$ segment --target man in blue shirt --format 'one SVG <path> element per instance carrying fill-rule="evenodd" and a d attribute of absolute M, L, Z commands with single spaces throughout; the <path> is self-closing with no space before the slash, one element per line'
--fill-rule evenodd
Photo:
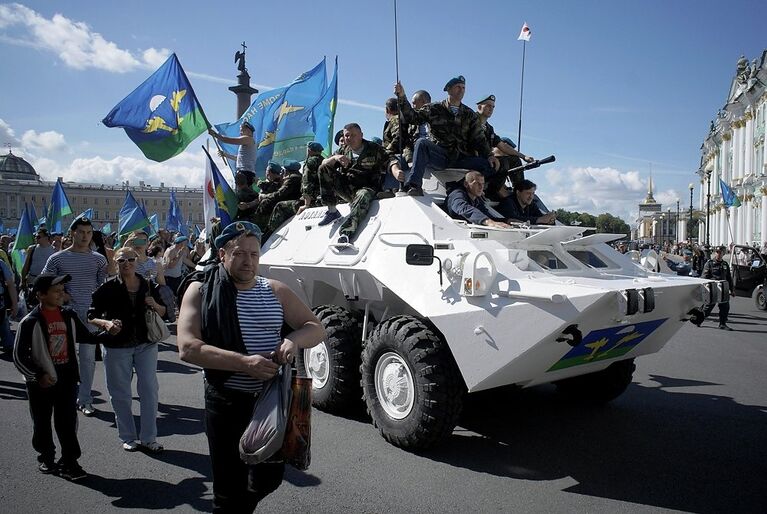
<path fill-rule="evenodd" d="M 448 214 L 454 218 L 466 220 L 473 224 L 487 226 L 497 228 L 511 228 L 506 219 L 493 217 L 484 202 L 483 193 L 485 182 L 484 176 L 479 171 L 471 171 L 467 173 L 461 186 L 455 189 L 448 195 L 447 202 Z"/>

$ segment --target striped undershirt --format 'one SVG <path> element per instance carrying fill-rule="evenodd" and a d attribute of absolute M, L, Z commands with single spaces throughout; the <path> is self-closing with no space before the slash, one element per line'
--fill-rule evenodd
<path fill-rule="evenodd" d="M 48 260 L 42 272 L 60 275 L 67 274 L 71 275 L 71 281 L 65 284 L 65 290 L 71 297 L 71 301 L 66 305 L 72 308 L 91 331 L 97 331 L 97 327 L 87 324 L 87 312 L 91 304 L 93 292 L 107 279 L 107 262 L 105 257 L 94 251 L 82 252 L 76 252 L 69 250 L 64 250 L 53 254 Z"/>
<path fill-rule="evenodd" d="M 257 276 L 256 284 L 250 289 L 237 291 L 236 307 L 241 331 L 247 354 L 276 351 L 281 341 L 280 334 L 283 322 L 283 311 L 282 306 L 272 291 L 267 279 Z M 249 392 L 259 392 L 263 387 L 263 381 L 251 377 L 244 373 L 237 372 L 224 382 L 224 386 L 232 389 Z"/>

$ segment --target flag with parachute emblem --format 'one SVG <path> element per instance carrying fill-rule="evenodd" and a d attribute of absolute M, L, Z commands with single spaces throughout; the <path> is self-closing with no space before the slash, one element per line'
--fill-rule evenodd
<path fill-rule="evenodd" d="M 518 38 L 518 40 L 529 41 L 530 41 L 532 33 L 527 23 L 525 22 L 524 22 Z"/>
<path fill-rule="evenodd" d="M 69 201 L 60 179 L 58 179 L 54 187 L 51 198 L 51 203 L 46 217 L 48 229 L 53 232 L 62 232 L 62 221 L 64 217 L 72 213 L 71 205 Z"/>
<path fill-rule="evenodd" d="M 27 248 L 35 243 L 33 228 L 33 220 L 30 212 L 26 204 L 25 204 L 16 233 L 16 237 L 11 252 L 11 258 L 17 273 L 21 274 L 25 259 L 25 255 Z"/>
<path fill-rule="evenodd" d="M 174 52 L 164 64 L 143 83 L 113 108 L 103 120 L 104 125 L 111 127 L 121 127 L 147 158 L 159 162 L 164 161 L 182 152 L 190 143 L 210 126 L 200 104 L 184 71 Z"/>
<path fill-rule="evenodd" d="M 262 93 L 256 98 L 240 119 L 234 122 L 215 125 L 220 134 L 230 137 L 238 137 L 241 123 L 248 121 L 255 128 L 253 136 L 257 144 L 256 171 L 264 170 L 269 160 L 304 160 L 307 142 L 314 140 L 315 136 L 312 119 L 314 106 L 321 100 L 326 89 L 326 66 L 324 58 L 320 63 L 310 70 L 303 73 L 289 85 Z M 239 146 L 221 142 L 221 147 L 227 153 L 236 154 Z M 234 163 L 230 161 L 230 166 L 234 172 Z"/>
<path fill-rule="evenodd" d="M 722 196 L 723 205 L 726 207 L 740 207 L 741 203 L 738 197 L 734 191 L 721 179 L 719 179 L 720 183 L 720 187 Z"/>

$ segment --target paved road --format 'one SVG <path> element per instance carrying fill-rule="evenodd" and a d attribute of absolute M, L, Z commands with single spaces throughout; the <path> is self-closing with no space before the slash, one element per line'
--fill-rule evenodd
<path fill-rule="evenodd" d="M 548 386 L 522 391 L 498 391 L 471 396 L 462 421 L 447 445 L 422 455 L 405 452 L 385 443 L 365 417 L 339 418 L 314 410 L 313 463 L 308 473 L 289 471 L 284 485 L 261 505 L 264 512 L 623 512 L 653 512 L 671 510 L 699 512 L 767 512 L 767 372 L 767 315 L 753 308 L 750 300 L 735 299 L 731 321 L 738 332 L 726 333 L 715 329 L 712 319 L 699 328 L 687 325 L 661 353 L 638 360 L 634 385 L 608 408 L 584 409 L 566 405 Z M 206 446 L 201 420 L 202 377 L 199 371 L 179 361 L 173 344 L 165 344 L 160 355 L 160 440 L 168 449 L 159 456 L 123 452 L 119 446 L 111 412 L 104 393 L 103 366 L 97 367 L 97 417 L 80 419 L 79 434 L 84 453 L 81 463 L 91 476 L 75 484 L 37 473 L 24 388 L 11 362 L 0 360 L 0 504 L 3 512 L 107 513 L 170 510 L 182 512 L 209 511 L 211 497 Z"/>

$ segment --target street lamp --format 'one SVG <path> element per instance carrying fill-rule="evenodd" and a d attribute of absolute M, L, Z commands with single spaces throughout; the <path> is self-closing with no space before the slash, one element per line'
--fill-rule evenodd
<path fill-rule="evenodd" d="M 670 207 L 668 207 L 667 210 L 666 227 L 666 231 L 667 241 L 669 241 L 670 243 L 671 237 L 671 220 L 672 220 Z"/>
<path fill-rule="evenodd" d="M 693 214 L 693 201 L 694 183 L 690 183 L 688 187 L 690 191 L 690 211 L 688 231 L 688 240 L 691 247 L 692 245 L 692 236 Z"/>
<path fill-rule="evenodd" d="M 660 223 L 659 222 L 660 227 L 660 231 L 655 231 L 659 233 L 657 233 L 658 239 L 658 243 L 657 243 L 659 247 L 662 246 L 662 242 L 664 221 L 664 217 L 665 217 L 663 213 L 661 213 L 659 217 Z"/>
<path fill-rule="evenodd" d="M 679 229 L 680 207 L 680 202 L 681 201 L 677 200 L 677 209 L 674 227 L 674 243 L 679 243 Z"/>

